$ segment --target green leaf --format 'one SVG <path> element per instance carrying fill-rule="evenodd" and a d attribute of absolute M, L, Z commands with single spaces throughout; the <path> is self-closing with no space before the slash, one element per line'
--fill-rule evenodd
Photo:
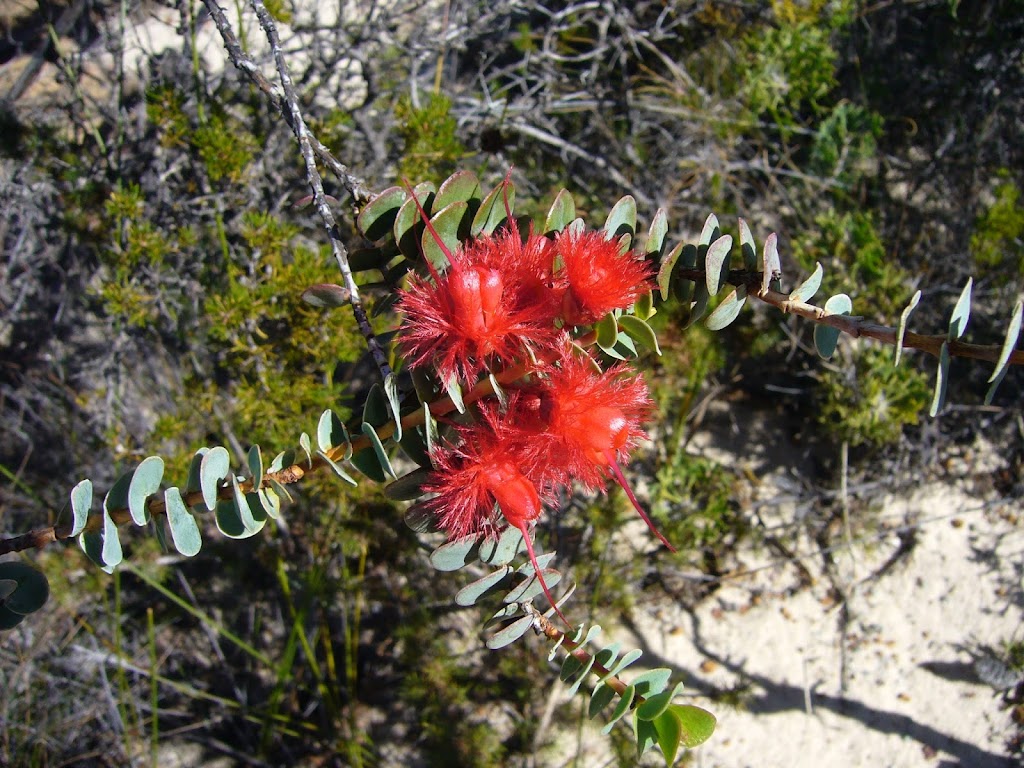
<path fill-rule="evenodd" d="M 622 315 L 617 322 L 620 329 L 643 346 L 654 351 L 657 355 L 662 355 L 656 334 L 649 324 L 635 316 L 629 315 Z"/>
<path fill-rule="evenodd" d="M 281 497 L 273 487 L 269 487 L 260 489 L 257 494 L 262 507 L 270 518 L 276 520 L 280 518 L 281 504 Z"/>
<path fill-rule="evenodd" d="M 459 590 L 455 597 L 455 604 L 465 607 L 475 605 L 480 598 L 503 589 L 512 571 L 509 566 L 503 566 L 498 569 L 473 582 Z"/>
<path fill-rule="evenodd" d="M 209 450 L 202 458 L 200 469 L 200 485 L 207 510 L 212 511 L 217 508 L 219 482 L 230 474 L 230 457 L 226 449 L 220 445 Z"/>
<path fill-rule="evenodd" d="M 342 445 L 349 446 L 351 445 L 347 431 L 341 420 L 331 409 L 327 409 L 322 414 L 318 422 L 317 431 L 317 444 L 319 449 L 325 452 Z"/>
<path fill-rule="evenodd" d="M 257 489 L 262 485 L 264 475 L 263 458 L 258 444 L 254 444 L 250 448 L 247 455 L 247 463 L 254 488 Z"/>
<path fill-rule="evenodd" d="M 776 233 L 771 233 L 766 240 L 763 248 L 762 265 L 763 274 L 762 279 L 761 293 L 766 294 L 770 289 L 779 287 L 779 278 L 781 274 L 781 263 L 778 251 L 778 239 Z"/>
<path fill-rule="evenodd" d="M 615 693 L 613 689 L 603 685 L 596 688 L 591 697 L 588 707 L 588 718 L 593 719 L 615 698 Z"/>
<path fill-rule="evenodd" d="M 470 230 L 470 235 L 475 237 L 481 234 L 490 234 L 503 222 L 508 218 L 506 207 L 506 194 L 508 212 L 514 211 L 515 189 L 511 181 L 503 182 L 489 192 L 482 202 L 473 219 Z"/>
<path fill-rule="evenodd" d="M 683 325 L 684 328 L 688 328 L 696 322 L 703 316 L 707 309 L 710 298 L 705 284 L 697 283 L 694 287 L 693 305 L 690 309 L 689 314 Z"/>
<path fill-rule="evenodd" d="M 597 322 L 594 328 L 596 332 L 598 345 L 607 352 L 609 350 L 614 347 L 618 336 L 618 330 L 617 321 L 614 313 L 609 312 Z"/>
<path fill-rule="evenodd" d="M 372 447 L 355 452 L 350 459 L 350 464 L 367 477 L 379 483 L 387 482 L 388 476 L 383 469 L 379 460 L 375 449 Z M 337 472 L 340 467 L 336 468 L 331 466 Z M 370 429 L 372 433 L 372 428 L 367 425 Z"/>
<path fill-rule="evenodd" d="M 437 191 L 433 205 L 434 210 L 440 210 L 455 202 L 462 202 L 479 201 L 482 194 L 482 189 L 478 177 L 470 170 L 461 170 L 455 172 L 441 184 Z"/>
<path fill-rule="evenodd" d="M 510 525 L 505 527 L 497 538 L 487 537 L 480 541 L 478 557 L 481 562 L 492 565 L 504 565 L 510 563 L 520 551 L 525 550 L 524 540 L 521 531 L 515 527 Z"/>
<path fill-rule="evenodd" d="M 558 553 L 552 552 L 537 555 L 535 559 L 537 564 L 535 569 L 534 563 L 528 560 L 516 568 L 516 573 L 527 576 L 532 576 L 536 573 L 537 568 L 546 573 L 545 569 L 555 558 Z"/>
<path fill-rule="evenodd" d="M 358 483 L 344 468 L 341 464 L 333 459 L 325 451 L 317 451 L 317 454 L 339 478 L 354 487 L 358 487 Z M 375 455 L 371 451 L 367 450 L 360 453 L 370 456 L 375 466 L 379 469 L 379 465 L 376 461 Z M 382 478 L 386 479 L 385 475 L 381 474 Z M 363 469 L 357 466 L 361 471 Z M 383 480 L 378 481 L 383 483 Z"/>
<path fill-rule="evenodd" d="M 668 230 L 667 216 L 664 209 L 660 208 L 656 211 L 648 230 L 647 239 L 644 248 L 644 252 L 656 260 L 662 254 L 664 247 L 664 243 Z"/>
<path fill-rule="evenodd" d="M 618 199 L 610 211 L 604 226 L 604 231 L 610 236 L 617 239 L 624 235 L 632 236 L 636 233 L 637 208 L 635 199 L 630 194 Z"/>
<path fill-rule="evenodd" d="M 673 689 L 654 694 L 649 695 L 644 702 L 637 707 L 635 711 L 635 717 L 641 720 L 646 720 L 650 721 L 660 716 L 669 706 L 672 702 L 672 699 L 681 693 L 685 687 L 683 683 L 678 683 Z"/>
<path fill-rule="evenodd" d="M 723 235 L 709 245 L 705 257 L 705 272 L 707 291 L 710 296 L 717 295 L 720 288 L 727 280 L 729 268 L 729 256 L 734 239 L 729 235 Z"/>
<path fill-rule="evenodd" d="M 699 707 L 693 705 L 677 704 L 671 706 L 669 710 L 679 718 L 683 736 L 682 743 L 688 748 L 694 748 L 707 741 L 713 735 L 717 722 L 715 716 L 711 713 Z"/>
<path fill-rule="evenodd" d="M 403 433 L 397 378 L 395 374 L 392 372 L 386 376 L 384 383 L 384 391 L 395 428 L 393 439 L 397 442 L 401 441 Z"/>
<path fill-rule="evenodd" d="M 379 428 L 390 421 L 390 414 L 388 408 L 388 400 L 380 383 L 374 383 L 369 392 L 363 410 L 363 422 L 371 425 Z"/>
<path fill-rule="evenodd" d="M 482 535 L 464 537 L 444 544 L 436 548 L 429 557 L 430 564 L 437 570 L 447 572 L 458 570 L 476 561 L 480 543 L 484 539 Z"/>
<path fill-rule="evenodd" d="M 431 227 L 425 228 L 421 236 L 421 247 L 424 257 L 440 272 L 446 270 L 450 261 L 449 256 L 459 249 L 460 241 L 469 237 L 464 222 L 469 205 L 465 201 L 451 203 L 431 218 Z"/>
<path fill-rule="evenodd" d="M 401 254 L 411 261 L 416 262 L 422 257 L 420 236 L 425 230 L 423 218 L 416 204 L 418 200 L 422 205 L 424 210 L 428 210 L 432 197 L 432 187 L 429 192 L 421 196 L 417 195 L 417 201 L 409 197 L 402 205 L 395 218 L 392 233 Z"/>
<path fill-rule="evenodd" d="M 422 485 L 432 475 L 429 470 L 420 468 L 411 472 L 385 486 L 384 493 L 387 498 L 394 500 L 413 500 L 423 495 Z"/>
<path fill-rule="evenodd" d="M 70 499 L 73 519 L 71 537 L 79 535 L 86 526 L 93 498 L 93 488 L 91 480 L 85 479 L 74 486 L 70 494 Z"/>
<path fill-rule="evenodd" d="M 576 217 L 575 206 L 572 195 L 564 188 L 558 192 L 549 210 L 545 219 L 543 231 L 546 234 L 554 233 L 563 231 Z"/>
<path fill-rule="evenodd" d="M 642 673 L 632 680 L 632 684 L 637 690 L 638 694 L 645 697 L 655 695 L 661 693 L 666 689 L 671 677 L 671 670 L 666 668 L 655 668 Z"/>
<path fill-rule="evenodd" d="M 817 352 L 824 359 L 830 359 L 836 348 L 841 332 L 838 328 L 822 324 L 817 324 L 814 329 L 814 341 Z M 847 294 L 837 294 L 826 301 L 824 309 L 828 314 L 837 315 L 849 315 L 852 309 L 852 302 Z"/>
<path fill-rule="evenodd" d="M 615 723 L 625 715 L 629 710 L 635 695 L 635 690 L 632 686 L 628 686 L 620 697 L 618 703 L 613 711 L 609 721 L 602 729 L 602 733 L 607 735 L 611 730 Z"/>
<path fill-rule="evenodd" d="M 683 244 L 678 244 L 662 261 L 658 272 L 657 281 L 658 286 L 662 300 L 668 300 L 672 277 L 672 272 L 683 251 Z"/>
<path fill-rule="evenodd" d="M 247 526 L 241 515 L 236 499 L 226 499 L 218 502 L 216 507 L 215 520 L 218 528 L 222 534 L 230 538 L 239 540 L 249 538 L 260 532 L 265 524 L 265 520 L 258 522 L 252 519 L 251 511 L 248 516 L 252 522 L 252 526 Z M 244 496 L 241 501 L 245 503 Z"/>
<path fill-rule="evenodd" d="M 243 493 L 236 477 L 232 476 L 231 483 L 235 505 L 240 519 L 246 530 L 253 532 L 259 530 L 257 521 L 250 507 L 248 500 L 247 495 Z"/>
<path fill-rule="evenodd" d="M 698 242 L 698 246 L 709 246 L 714 240 L 718 238 L 721 232 L 719 221 L 716 215 L 712 212 L 707 218 L 702 229 Z"/>
<path fill-rule="evenodd" d="M 985 404 L 990 405 L 997 389 L 1003 379 L 1008 368 L 1009 360 L 1020 335 L 1024 313 L 1024 300 L 1019 300 L 1016 304 L 1005 336 L 1000 355 L 995 368 L 989 379 L 990 386 L 986 395 Z"/>
<path fill-rule="evenodd" d="M 354 273 L 365 272 L 373 270 L 383 271 L 387 269 L 387 265 L 396 255 L 391 246 L 386 249 L 375 248 L 359 248 L 351 250 L 348 260 L 350 270 Z M 325 290 L 320 294 L 320 300 L 333 303 L 342 297 L 336 290 L 333 298 Z M 308 289 L 300 297 L 316 307 L 318 299 L 311 295 L 307 298 Z M 347 289 L 337 286 L 343 291 L 347 294 Z"/>
<path fill-rule="evenodd" d="M 109 573 L 123 560 L 123 553 L 119 538 L 119 534 L 117 526 L 114 522 L 109 513 L 105 511 L 103 515 L 103 528 L 101 549 L 100 553 L 104 570 Z"/>
<path fill-rule="evenodd" d="M 385 475 L 393 479 L 397 479 L 397 476 L 392 466 L 389 458 L 380 439 L 372 425 L 364 421 L 362 425 L 362 433 L 368 437 L 377 460 Z"/>
<path fill-rule="evenodd" d="M 506 646 L 523 636 L 532 627 L 534 620 L 531 615 L 526 615 L 511 622 L 499 631 L 488 637 L 485 643 L 489 649 L 496 650 Z"/>
<path fill-rule="evenodd" d="M 0 631 L 7 631 L 12 629 L 22 622 L 26 616 L 11 611 L 0 604 Z"/>
<path fill-rule="evenodd" d="M 300 447 L 303 450 L 307 458 L 308 468 L 312 468 L 313 463 L 312 461 L 311 444 L 309 435 L 304 432 L 300 435 L 299 442 Z"/>
<path fill-rule="evenodd" d="M 797 302 L 808 302 L 817 293 L 823 278 L 823 269 L 821 263 L 816 261 L 816 267 L 812 274 L 797 288 L 789 294 L 789 300 Z"/>
<path fill-rule="evenodd" d="M 642 756 L 653 747 L 657 744 L 657 732 L 653 723 L 633 717 L 633 724 L 634 735 L 636 742 L 638 756 Z"/>
<path fill-rule="evenodd" d="M 24 563 L 17 561 L 0 562 L 0 582 L 5 583 L 6 587 L 0 600 L 2 607 L 22 616 L 30 614 L 42 608 L 48 600 L 50 591 L 46 577 L 42 572 Z"/>
<path fill-rule="evenodd" d="M 347 305 L 351 298 L 350 292 L 342 286 L 336 284 L 321 283 L 312 285 L 305 289 L 301 295 L 302 301 L 314 307 L 321 308 L 334 308 Z"/>
<path fill-rule="evenodd" d="M 683 738 L 682 723 L 679 717 L 673 710 L 669 709 L 653 721 L 652 724 L 656 732 L 657 744 L 665 759 L 666 766 L 672 766 L 676 761 Z"/>
<path fill-rule="evenodd" d="M 533 577 L 529 578 L 501 599 L 505 604 L 528 602 L 543 594 L 543 586 L 540 579 Z M 560 582 L 562 577 L 560 573 L 553 569 L 543 569 L 542 573 L 544 581 L 550 590 Z"/>
<path fill-rule="evenodd" d="M 906 308 L 902 311 L 898 327 L 894 366 L 898 366 L 901 359 L 906 331 L 909 318 L 911 314 L 917 306 L 922 295 L 920 290 L 917 290 L 910 301 Z"/>
<path fill-rule="evenodd" d="M 135 471 L 133 470 L 122 474 L 117 478 L 109 490 L 104 499 L 104 508 L 111 511 L 115 510 L 128 508 L 129 504 L 129 491 L 134 477 Z"/>
<path fill-rule="evenodd" d="M 653 292 L 649 291 L 641 295 L 636 302 L 633 309 L 636 317 L 641 320 L 645 321 L 655 315 L 657 311 L 654 304 Z"/>
<path fill-rule="evenodd" d="M 390 187 L 374 197 L 363 209 L 357 217 L 357 225 L 362 233 L 368 240 L 376 242 L 386 236 L 390 231 L 398 211 L 407 196 L 405 190 L 400 187 Z"/>
<path fill-rule="evenodd" d="M 930 417 L 935 417 L 944 404 L 948 385 L 948 374 L 950 361 L 950 357 L 948 349 L 948 341 L 942 343 L 940 351 L 939 362 L 936 374 L 936 380 L 933 398 L 929 411 Z"/>
<path fill-rule="evenodd" d="M 203 457 L 210 449 L 203 447 L 196 452 L 191 459 L 185 489 L 185 493 L 191 493 L 200 490 L 200 476 L 201 462 Z"/>
<path fill-rule="evenodd" d="M 619 675 L 623 671 L 638 660 L 643 654 L 642 650 L 638 649 L 632 649 L 618 659 L 615 665 L 610 669 L 608 677 Z"/>
<path fill-rule="evenodd" d="M 758 267 L 758 262 L 756 254 L 756 243 L 749 227 L 743 218 L 739 218 L 738 222 L 739 228 L 741 251 L 743 261 L 744 269 L 749 272 L 757 271 Z"/>
<path fill-rule="evenodd" d="M 973 278 L 968 278 L 967 282 L 953 310 L 949 323 L 948 340 L 951 341 L 961 338 L 965 331 L 970 318 L 971 302 L 971 296 L 973 284 Z"/>
<path fill-rule="evenodd" d="M 412 530 L 418 533 L 434 533 L 439 532 L 435 513 L 424 504 L 413 504 L 406 511 L 404 518 L 405 524 Z"/>
<path fill-rule="evenodd" d="M 746 285 L 741 285 L 736 288 L 718 305 L 705 322 L 706 327 L 713 331 L 720 331 L 735 321 L 746 301 Z"/>
<path fill-rule="evenodd" d="M 164 493 L 164 498 L 168 525 L 170 529 L 172 541 L 177 551 L 188 557 L 196 555 L 202 549 L 202 540 L 200 530 L 194 518 L 185 505 L 178 487 L 168 487 Z"/>

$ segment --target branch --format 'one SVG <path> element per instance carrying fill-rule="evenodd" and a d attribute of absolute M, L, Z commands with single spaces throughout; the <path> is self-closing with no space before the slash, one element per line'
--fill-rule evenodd
<path fill-rule="evenodd" d="M 869 322 L 860 316 L 832 314 L 820 307 L 801 301 L 790 300 L 789 295 L 772 290 L 762 292 L 762 273 L 743 270 L 731 270 L 726 280 L 730 285 L 746 287 L 748 295 L 759 299 L 785 313 L 798 315 L 813 322 L 833 327 L 855 338 L 866 337 L 894 346 L 898 343 L 898 329 Z M 925 335 L 906 331 L 903 340 L 903 347 L 917 349 L 939 358 L 943 344 L 948 344 L 948 355 L 997 363 L 1000 356 L 1002 346 L 973 344 L 949 339 L 946 334 Z M 706 270 L 677 267 L 672 274 L 700 283 L 706 282 Z M 1014 350 L 1008 358 L 1011 365 L 1024 365 L 1024 350 Z"/>

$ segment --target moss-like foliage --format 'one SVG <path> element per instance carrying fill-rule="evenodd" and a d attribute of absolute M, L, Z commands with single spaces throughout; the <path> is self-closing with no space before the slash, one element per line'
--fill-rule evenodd
<path fill-rule="evenodd" d="M 1015 279 L 1014 275 L 1024 274 L 1024 205 L 1021 201 L 1021 189 L 1004 173 L 994 192 L 994 200 L 978 218 L 971 239 L 971 251 L 978 266 L 984 270 L 990 270 L 999 282 L 1009 282 Z"/>

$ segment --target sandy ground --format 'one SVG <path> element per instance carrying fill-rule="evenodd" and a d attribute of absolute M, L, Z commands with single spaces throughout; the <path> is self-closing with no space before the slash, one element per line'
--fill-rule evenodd
<path fill-rule="evenodd" d="M 1023 638 L 1021 577 L 1024 531 L 1006 519 L 1014 510 L 986 505 L 951 487 L 927 486 L 905 499 L 889 499 L 883 508 L 883 521 L 917 520 L 917 545 L 878 580 L 864 580 L 899 547 L 896 535 L 883 529 L 867 540 L 835 551 L 837 584 L 846 595 L 847 617 L 820 565 L 821 556 L 800 558 L 815 578 L 815 585 L 787 596 L 783 593 L 796 583 L 795 570 L 768 551 L 743 558 L 747 576 L 725 584 L 693 613 L 664 608 L 640 621 L 633 638 L 653 665 L 675 666 L 701 702 L 719 716 L 717 735 L 691 755 L 694 765 L 721 768 L 748 766 L 820 767 L 825 766 L 959 766 L 981 768 L 1012 765 L 1005 746 L 1013 727 L 993 688 L 980 681 L 968 648 Z M 749 685 L 739 709 L 703 701 L 698 692 L 738 685 Z"/>

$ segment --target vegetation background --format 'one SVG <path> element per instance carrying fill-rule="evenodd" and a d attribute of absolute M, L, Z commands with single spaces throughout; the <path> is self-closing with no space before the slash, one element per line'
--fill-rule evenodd
<path fill-rule="evenodd" d="M 457 168 L 471 168 L 493 186 L 512 164 L 520 208 L 541 215 L 562 185 L 572 190 L 581 214 L 596 225 L 623 193 L 636 197 L 643 220 L 665 207 L 673 236 L 694 239 L 707 213 L 745 217 L 759 239 L 778 231 L 785 275 L 792 284 L 822 262 L 828 290 L 850 293 L 856 312 L 892 325 L 916 287 L 924 293 L 915 326 L 939 332 L 968 274 L 976 279 L 972 339 L 997 344 L 1024 272 L 1024 2 L 895 2 L 514 2 L 358 1 L 318 4 L 267 2 L 277 20 L 312 127 L 334 152 L 378 191 L 403 178 L 438 182 Z M 241 454 L 255 441 L 272 454 L 294 444 L 324 408 L 351 409 L 375 375 L 349 314 L 317 311 L 298 300 L 305 286 L 338 278 L 314 214 L 294 204 L 308 193 L 292 134 L 264 97 L 231 67 L 205 7 L 197 2 L 77 2 L 1 3 L 0 226 L 0 525 L 7 535 L 54 523 L 66 511 L 68 490 L 83 476 L 105 489 L 122 468 L 158 452 L 181 478 L 196 447 L 221 441 Z M 581 727 L 578 707 L 554 705 L 546 653 L 526 642 L 496 655 L 481 647 L 478 612 L 453 607 L 456 584 L 425 565 L 425 545 L 401 523 L 402 512 L 368 481 L 354 491 L 326 477 L 306 482 L 281 527 L 244 543 L 213 538 L 194 561 L 168 556 L 142 535 L 131 542 L 131 566 L 107 578 L 73 546 L 53 546 L 32 559 L 53 585 L 52 605 L 1 641 L 0 763 L 20 766 L 170 764 L 177 758 L 251 765 L 560 765 L 550 745 Z M 832 362 L 813 356 L 808 324 L 757 309 L 720 335 L 684 326 L 684 309 L 668 305 L 657 317 L 663 355 L 641 361 L 661 408 L 649 450 L 631 468 L 678 558 L 620 532 L 620 497 L 572 498 L 542 529 L 582 587 L 573 604 L 606 625 L 664 605 L 698 607 L 738 568 L 739 552 L 764 551 L 799 568 L 794 543 L 812 541 L 823 559 L 843 537 L 873 538 L 879 495 L 905 493 L 928 479 L 971 479 L 973 494 L 1019 510 L 1024 454 L 1020 371 L 1011 371 L 993 407 L 980 405 L 988 367 L 957 361 L 946 411 L 925 418 L 934 366 L 918 356 L 894 370 L 889 351 L 845 339 Z M 749 497 L 759 478 L 742 459 L 760 447 L 793 446 L 802 503 L 791 518 L 769 526 Z M 1024 635 L 974 639 L 1013 679 L 1001 694 L 1020 722 Z M 265 64 L 267 48 L 250 9 L 240 2 L 227 9 L 249 53 Z M 697 450 L 709 428 L 739 436 L 730 455 Z M 743 705 L 743 686 L 705 692 L 712 709 Z M 612 734 L 607 759 L 634 765 L 628 737 Z M 338 210 L 348 243 L 360 243 L 344 201 Z M 973 463 L 980 432 L 995 451 L 986 464 Z M 1007 715 L 1007 756 L 1022 749 Z M 382 333 L 396 324 L 386 312 L 374 320 Z M 387 287 L 366 285 L 372 299 L 386 298 Z"/>

